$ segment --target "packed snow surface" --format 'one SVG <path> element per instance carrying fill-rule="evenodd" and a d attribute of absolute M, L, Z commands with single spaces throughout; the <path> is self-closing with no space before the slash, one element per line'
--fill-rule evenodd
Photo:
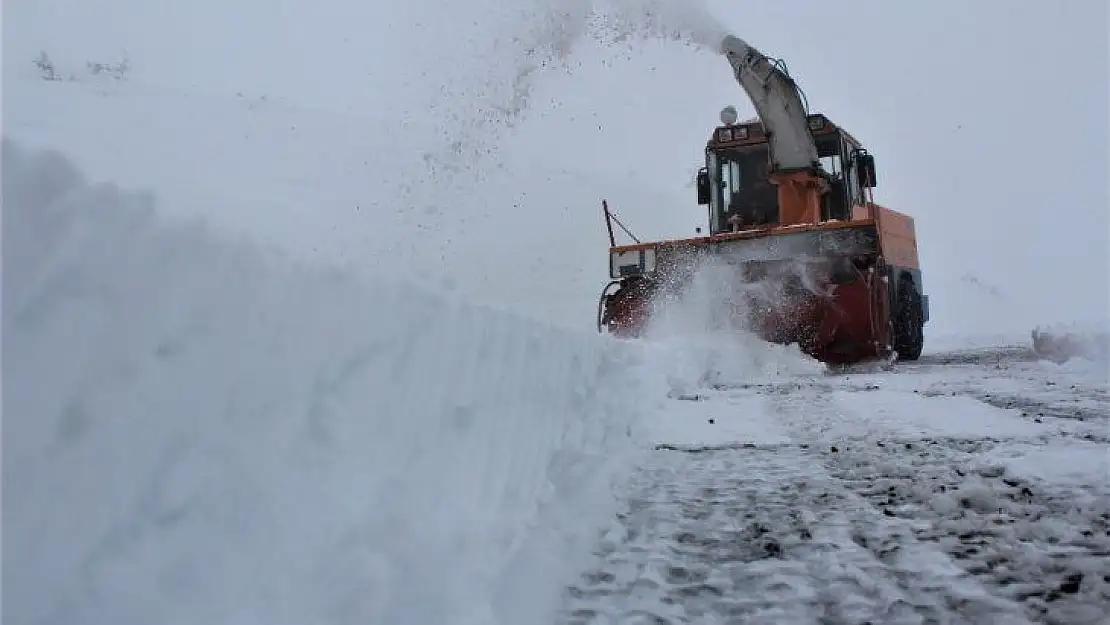
<path fill-rule="evenodd" d="M 954 623 L 1103 625 L 1110 610 L 1110 402 L 1106 371 L 1095 363 L 1063 367 L 1039 360 L 1028 349 L 968 351 L 930 358 L 880 373 L 786 375 L 772 381 L 712 386 L 675 398 L 675 407 L 648 428 L 659 452 L 629 481 L 623 508 L 595 548 L 596 562 L 566 594 L 566 621 L 579 624 L 640 623 Z"/>

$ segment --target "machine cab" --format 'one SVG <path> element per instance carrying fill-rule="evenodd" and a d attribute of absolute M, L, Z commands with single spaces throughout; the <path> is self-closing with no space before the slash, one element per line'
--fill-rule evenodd
<path fill-rule="evenodd" d="M 699 172 L 697 182 L 699 205 L 709 205 L 710 234 L 719 234 L 781 224 L 777 186 L 771 180 L 769 144 L 761 123 L 756 118 L 745 122 L 728 124 L 716 128 L 706 147 L 706 167 Z M 822 199 L 820 221 L 850 220 L 855 206 L 866 204 L 865 190 L 875 186 L 874 160 L 853 137 L 829 121 L 824 115 L 816 114 L 808 116 L 808 124 L 820 161 L 814 164 L 820 174 L 829 184 L 829 191 Z"/>

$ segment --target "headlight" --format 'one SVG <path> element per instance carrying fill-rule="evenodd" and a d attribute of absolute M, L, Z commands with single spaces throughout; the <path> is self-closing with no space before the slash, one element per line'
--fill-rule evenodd
<path fill-rule="evenodd" d="M 643 248 L 643 249 L 624 251 L 612 251 L 610 261 L 610 275 L 613 279 L 635 276 L 643 276 L 653 274 L 656 269 L 656 248 Z"/>

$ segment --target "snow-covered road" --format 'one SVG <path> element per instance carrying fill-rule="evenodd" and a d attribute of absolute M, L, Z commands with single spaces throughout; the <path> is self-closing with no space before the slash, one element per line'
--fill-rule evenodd
<path fill-rule="evenodd" d="M 782 381 L 712 389 L 677 401 L 668 421 L 657 423 L 658 453 L 630 484 L 625 509 L 597 546 L 596 563 L 567 594 L 567 620 L 576 623 L 1106 623 L 1110 612 L 1110 434 L 1105 369 L 1090 363 L 1056 365 L 1036 360 L 1026 349 L 1008 348 L 932 355 L 883 373 L 797 376 Z"/>

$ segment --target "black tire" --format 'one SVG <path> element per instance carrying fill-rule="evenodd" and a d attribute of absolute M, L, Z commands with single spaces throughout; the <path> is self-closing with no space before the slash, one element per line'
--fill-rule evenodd
<path fill-rule="evenodd" d="M 899 285 L 897 314 L 895 320 L 895 348 L 899 361 L 915 361 L 919 359 L 923 349 L 923 309 L 920 295 L 910 280 L 901 280 Z"/>

